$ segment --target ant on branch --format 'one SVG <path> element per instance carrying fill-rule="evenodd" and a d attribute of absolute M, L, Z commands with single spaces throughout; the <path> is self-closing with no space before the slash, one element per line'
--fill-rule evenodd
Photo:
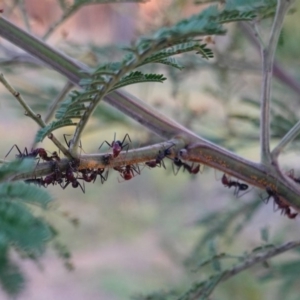
<path fill-rule="evenodd" d="M 115 170 L 119 172 L 121 177 L 126 181 L 130 180 L 131 179 L 137 175 L 141 175 L 139 174 L 141 173 L 138 165 L 137 166 L 131 165 L 127 165 L 124 167 L 114 167 Z M 118 181 L 120 182 L 119 179 Z"/>
<path fill-rule="evenodd" d="M 247 184 L 239 183 L 240 182 L 230 180 L 225 174 L 223 174 L 222 178 L 221 182 L 222 180 L 223 185 L 229 187 L 227 188 L 235 187 L 235 190 L 234 195 L 238 196 L 239 191 L 244 191 L 248 189 L 248 185 Z"/>
<path fill-rule="evenodd" d="M 80 183 L 75 177 L 73 172 L 74 170 L 71 164 L 70 165 L 66 170 L 65 176 L 66 180 L 66 184 L 61 188 L 65 189 L 71 182 L 73 188 L 77 188 L 79 185 L 84 194 L 85 192 L 85 190 Z"/>
<path fill-rule="evenodd" d="M 39 156 L 42 160 L 47 161 L 60 160 L 59 155 L 58 157 L 57 152 L 53 152 L 52 156 L 48 156 L 47 152 L 44 148 L 40 148 L 32 149 L 31 152 L 28 152 L 28 148 L 27 150 L 26 146 L 23 152 L 23 154 L 17 145 L 15 143 L 6 155 L 5 158 L 8 156 L 14 147 L 18 150 L 19 154 L 16 154 L 16 158 L 20 159 L 27 158 L 36 158 L 39 154 Z"/>
<path fill-rule="evenodd" d="M 83 169 L 79 171 L 82 173 L 82 178 L 78 178 L 81 179 L 85 180 L 83 181 L 89 182 L 93 181 L 93 183 L 95 182 L 98 175 L 100 176 L 101 182 L 102 184 L 107 180 L 108 176 L 108 170 L 104 176 L 103 174 L 105 170 L 104 168 L 99 168 L 95 170 L 91 169 Z"/>
<path fill-rule="evenodd" d="M 278 194 L 269 187 L 266 187 L 266 191 L 268 195 L 268 196 L 265 202 L 267 203 L 272 196 L 275 204 L 277 204 L 279 210 L 280 208 L 281 212 L 281 213 L 288 216 L 288 218 L 293 219 L 299 214 L 297 213 L 292 213 L 290 207 L 281 200 Z"/>
<path fill-rule="evenodd" d="M 291 169 L 287 174 L 287 176 L 293 180 L 295 180 L 293 181 L 297 183 L 300 184 L 300 177 L 296 178 L 298 177 L 295 177 L 294 173 L 294 169 Z"/>
<path fill-rule="evenodd" d="M 182 167 L 186 170 L 191 174 L 197 174 L 200 170 L 200 165 L 197 165 L 195 168 L 193 163 L 190 167 L 190 165 L 184 162 L 180 159 L 177 157 L 176 156 L 173 160 L 173 162 L 172 166 L 174 175 L 176 176 L 181 168 Z M 177 172 L 174 167 L 175 165 L 177 168 Z"/>
<path fill-rule="evenodd" d="M 103 145 L 105 142 L 111 149 L 112 147 L 113 154 L 113 158 L 116 158 L 125 147 L 126 149 L 126 151 L 128 151 L 129 145 L 129 143 L 125 144 L 125 141 L 127 137 L 129 141 L 131 144 L 131 140 L 129 134 L 126 134 L 123 139 L 122 142 L 120 140 L 116 140 L 116 132 L 114 135 L 114 139 L 112 143 L 111 144 L 106 141 L 103 142 L 98 149 L 100 149 Z"/>
<path fill-rule="evenodd" d="M 174 145 L 172 142 L 172 145 L 169 147 L 165 149 L 161 150 L 159 150 L 157 157 L 153 160 L 144 163 L 149 167 L 152 168 L 164 166 L 163 167 L 166 169 L 163 159 L 168 156 L 171 155 L 171 148 L 175 146 Z"/>

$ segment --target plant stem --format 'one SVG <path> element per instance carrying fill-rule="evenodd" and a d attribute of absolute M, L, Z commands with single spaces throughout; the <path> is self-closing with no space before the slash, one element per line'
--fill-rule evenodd
<path fill-rule="evenodd" d="M 16 99 L 21 105 L 24 109 L 25 111 L 25 115 L 31 118 L 42 128 L 46 126 L 45 122 L 42 120 L 41 115 L 35 113 L 29 106 L 25 101 L 19 92 L 16 91 L 9 83 L 5 78 L 3 74 L 0 74 L 0 81 L 5 87 Z"/>
<path fill-rule="evenodd" d="M 239 273 L 248 269 L 255 265 L 262 263 L 275 256 L 279 255 L 292 249 L 300 246 L 300 240 L 296 241 L 292 241 L 276 247 L 270 249 L 264 252 L 252 255 L 239 264 L 235 266 L 228 270 L 219 273 L 213 276 L 217 280 L 216 284 L 213 284 L 212 288 L 206 289 L 205 290 L 201 287 L 197 290 L 193 291 L 192 295 L 187 299 L 202 299 L 202 295 L 208 297 L 213 291 L 216 286 L 221 282 L 225 281 Z"/>
<path fill-rule="evenodd" d="M 277 159 L 279 155 L 287 145 L 297 137 L 300 133 L 300 121 L 298 121 L 287 133 L 280 141 L 277 146 L 273 149 L 271 153 L 273 161 L 277 160 Z"/>
<path fill-rule="evenodd" d="M 25 101 L 19 92 L 16 91 L 8 82 L 5 78 L 3 74 L 0 74 L 0 81 L 7 89 L 17 100 L 25 110 L 25 115 L 28 116 L 36 122 L 40 127 L 45 128 L 46 124 L 42 119 L 40 114 L 36 114 L 29 106 Z M 66 156 L 71 158 L 71 156 L 67 149 L 55 138 L 53 134 L 52 133 L 49 137 L 53 142 Z"/>
<path fill-rule="evenodd" d="M 134 119 L 160 136 L 169 139 L 175 137 L 182 138 L 185 145 L 189 145 L 190 148 L 187 159 L 193 161 L 198 161 L 232 175 L 253 185 L 263 189 L 267 186 L 277 191 L 282 201 L 300 211 L 300 191 L 296 184 L 276 170 L 272 169 L 267 172 L 265 166 L 259 165 L 244 159 L 198 136 L 174 121 L 159 113 L 153 108 L 148 106 L 143 102 L 130 94 L 123 91 L 115 91 L 105 96 L 104 100 L 113 106 Z M 41 60 L 66 77 L 77 86 L 81 79 L 89 77 L 89 69 L 84 65 L 73 60 L 23 31 L 6 20 L 0 17 L 0 35 Z M 51 168 L 40 165 L 36 169 L 41 168 L 42 172 L 51 172 Z M 91 157 L 80 156 L 84 159 L 91 160 Z M 139 149 L 135 149 L 135 155 L 138 155 Z M 124 157 L 123 164 L 127 163 L 126 157 Z M 152 159 L 155 158 L 155 151 L 152 155 Z M 210 162 L 213 157 L 213 164 Z M 32 178 L 27 173 L 28 178 Z"/>
<path fill-rule="evenodd" d="M 292 1 L 286 0 L 278 0 L 275 18 L 274 19 L 268 44 L 266 48 L 262 48 L 263 77 L 261 97 L 261 107 L 260 126 L 261 130 L 260 133 L 261 155 L 261 162 L 267 165 L 271 165 L 272 159 L 270 153 L 270 108 L 271 94 L 272 82 L 273 66 L 275 54 L 279 37 L 283 23 L 284 18 L 290 6 Z"/>
<path fill-rule="evenodd" d="M 26 28 L 28 32 L 31 32 L 30 22 L 28 16 L 26 9 L 25 0 L 21 0 L 20 3 L 20 8 L 23 18 Z"/>
<path fill-rule="evenodd" d="M 50 121 L 54 114 L 57 108 L 59 103 L 67 96 L 68 92 L 72 89 L 73 85 L 72 83 L 68 81 L 65 85 L 61 91 L 54 100 L 51 104 L 51 105 L 48 109 L 45 116 L 45 123 L 47 123 Z"/>
<path fill-rule="evenodd" d="M 291 75 L 287 73 L 285 69 L 275 60 L 274 59 L 273 68 L 273 76 L 275 77 L 290 88 L 297 94 L 300 95 L 300 86 L 299 82 L 294 79 Z M 250 28 L 245 22 L 241 22 L 239 27 L 243 33 L 243 37 L 244 35 L 252 44 L 257 50 L 260 50 L 260 44 L 259 44 L 257 39 L 254 35 L 254 34 Z"/>

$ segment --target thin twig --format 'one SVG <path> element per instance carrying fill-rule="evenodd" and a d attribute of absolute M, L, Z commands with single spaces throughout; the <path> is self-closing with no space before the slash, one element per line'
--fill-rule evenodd
<path fill-rule="evenodd" d="M 73 14 L 81 7 L 78 5 L 74 5 L 69 8 L 66 9 L 63 13 L 63 14 L 58 21 L 57 21 L 50 26 L 42 38 L 44 40 L 48 39 L 49 37 L 59 25 L 60 25 Z"/>
<path fill-rule="evenodd" d="M 229 270 L 226 270 L 216 275 L 219 283 L 225 281 L 239 273 L 250 268 L 255 265 L 262 263 L 273 257 L 300 246 L 300 240 L 288 242 L 280 246 L 275 247 L 270 249 L 265 252 L 261 252 L 257 254 L 252 255 L 243 262 L 235 266 Z M 215 284 L 212 289 L 209 290 L 209 293 L 200 288 L 199 290 L 194 292 L 193 295 L 188 299 L 199 299 L 205 292 L 205 296 L 209 296 L 213 291 L 217 284 Z"/>
<path fill-rule="evenodd" d="M 56 110 L 59 103 L 63 100 L 74 85 L 69 81 L 65 84 L 65 85 L 61 91 L 53 101 L 48 109 L 44 118 L 45 119 L 45 123 L 48 123 L 53 116 Z"/>
<path fill-rule="evenodd" d="M 35 113 L 27 104 L 19 92 L 16 91 L 8 82 L 5 78 L 3 74 L 0 74 L 0 81 L 6 88 L 16 99 L 21 105 L 24 109 L 25 111 L 25 115 L 31 118 L 42 128 L 46 126 L 45 122 L 42 120 L 41 115 Z"/>
<path fill-rule="evenodd" d="M 23 0 L 21 0 L 20 3 L 20 8 L 23 18 L 26 28 L 28 32 L 31 32 L 31 28 L 30 23 L 26 9 L 25 5 L 25 1 Z"/>
<path fill-rule="evenodd" d="M 300 133 L 300 121 L 298 121 L 286 134 L 280 141 L 276 147 L 271 151 L 272 160 L 276 161 L 279 155 L 287 145 L 295 139 Z"/>
<path fill-rule="evenodd" d="M 296 80 L 289 74 L 286 71 L 280 64 L 278 61 L 274 60 L 273 69 L 273 76 L 275 77 L 290 88 L 297 94 L 300 95 L 300 83 Z M 243 36 L 245 36 L 259 52 L 260 49 L 260 45 L 253 32 L 251 28 L 245 22 L 241 22 L 239 28 L 243 32 Z"/>
<path fill-rule="evenodd" d="M 268 44 L 266 48 L 262 48 L 263 79 L 262 84 L 261 101 L 260 132 L 261 156 L 261 162 L 270 165 L 272 162 L 270 152 L 270 108 L 272 80 L 273 66 L 275 54 L 279 37 L 283 23 L 284 18 L 292 2 L 288 0 L 279 0 L 277 6 L 276 13 L 272 27 L 270 36 Z"/>
<path fill-rule="evenodd" d="M 0 81 L 6 88 L 17 100 L 25 110 L 25 115 L 29 117 L 35 121 L 40 127 L 44 128 L 46 125 L 44 121 L 42 119 L 40 114 L 36 114 L 29 106 L 25 101 L 19 92 L 16 91 L 8 82 L 5 78 L 3 74 L 0 74 Z M 70 158 L 72 157 L 66 148 L 55 138 L 53 134 L 52 134 L 48 136 L 58 148 L 62 151 L 64 155 Z"/>

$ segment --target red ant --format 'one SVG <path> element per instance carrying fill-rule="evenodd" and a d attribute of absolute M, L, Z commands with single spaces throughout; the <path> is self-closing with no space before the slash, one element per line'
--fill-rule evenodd
<path fill-rule="evenodd" d="M 123 167 L 114 167 L 114 169 L 118 171 L 123 179 L 127 181 L 131 179 L 136 176 L 136 174 L 140 175 L 140 170 L 138 166 L 130 165 L 126 165 L 126 166 L 122 168 Z"/>
<path fill-rule="evenodd" d="M 173 143 L 171 146 L 166 149 L 162 150 L 159 150 L 158 154 L 155 160 L 152 160 L 144 163 L 149 167 L 151 168 L 160 167 L 162 166 L 166 169 L 165 165 L 163 161 L 164 158 L 172 154 L 171 153 L 170 149 L 175 145 Z"/>
<path fill-rule="evenodd" d="M 52 154 L 51 158 L 54 160 L 59 161 L 60 161 L 60 157 L 58 155 L 56 151 L 55 150 Z"/>
<path fill-rule="evenodd" d="M 197 174 L 200 170 L 200 165 L 197 165 L 195 168 L 193 164 L 191 166 L 181 160 L 177 157 L 176 156 L 173 160 L 172 169 L 173 167 L 173 172 L 175 176 L 177 175 L 181 167 L 183 167 L 185 171 L 186 170 L 191 174 Z M 174 166 L 174 165 L 178 167 L 177 171 L 175 171 Z"/>
<path fill-rule="evenodd" d="M 268 195 L 267 200 L 266 198 L 266 203 L 268 202 L 271 197 L 273 197 L 274 203 L 276 203 L 277 204 L 279 209 L 281 209 L 281 213 L 288 216 L 288 218 L 293 219 L 299 214 L 297 213 L 292 213 L 290 207 L 282 201 L 280 199 L 279 195 L 269 187 L 266 187 L 266 191 Z"/>
<path fill-rule="evenodd" d="M 240 191 L 244 191 L 248 189 L 248 185 L 246 184 L 240 183 L 236 181 L 231 181 L 224 173 L 222 177 L 222 182 L 224 186 L 227 186 L 228 188 L 235 187 L 235 192 L 233 193 L 237 196 L 239 192 Z"/>
<path fill-rule="evenodd" d="M 124 144 L 127 137 L 131 144 L 131 140 L 129 134 L 126 134 L 123 139 L 122 142 L 120 140 L 116 140 L 116 132 L 114 135 L 114 139 L 112 143 L 111 144 L 106 141 L 103 142 L 98 149 L 100 149 L 105 142 L 111 149 L 112 147 L 113 154 L 113 158 L 116 158 L 125 147 L 128 152 L 129 144 L 130 143 Z"/>
<path fill-rule="evenodd" d="M 66 177 L 66 184 L 61 188 L 65 189 L 71 182 L 73 188 L 77 188 L 79 185 L 82 190 L 84 194 L 85 192 L 85 190 L 74 175 L 73 173 L 73 169 L 71 165 L 66 169 L 65 179 Z"/>
<path fill-rule="evenodd" d="M 28 148 L 27 150 L 26 146 L 22 154 L 19 148 L 15 143 L 6 155 L 5 158 L 8 156 L 14 147 L 18 150 L 19 154 L 16 155 L 16 158 L 22 159 L 25 158 L 36 158 L 38 154 L 39 156 L 39 157 L 45 161 L 51 161 L 54 159 L 52 158 L 57 159 L 57 157 L 59 158 L 56 152 L 54 152 L 53 155 L 49 157 L 45 149 L 44 148 L 40 148 L 32 149 L 31 152 L 28 152 Z M 56 155 L 54 155 L 54 153 L 56 153 Z"/>
<path fill-rule="evenodd" d="M 103 173 L 105 169 L 101 168 L 99 168 L 95 170 L 89 169 L 83 169 L 79 171 L 81 172 L 83 177 L 78 179 L 82 179 L 86 181 L 87 182 L 91 182 L 91 181 L 95 182 L 96 179 L 99 174 L 101 181 L 102 184 L 107 180 L 108 176 L 108 170 L 104 176 Z"/>

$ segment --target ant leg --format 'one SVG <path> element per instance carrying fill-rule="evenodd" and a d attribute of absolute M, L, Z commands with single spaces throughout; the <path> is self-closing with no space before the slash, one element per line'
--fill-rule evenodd
<path fill-rule="evenodd" d="M 24 154 L 20 151 L 19 147 L 15 144 L 14 144 L 6 155 L 5 158 L 9 155 L 13 148 L 14 148 L 15 146 L 18 151 L 21 159 L 22 156 L 23 157 Z"/>
<path fill-rule="evenodd" d="M 85 193 L 85 185 L 83 180 L 83 186 L 81 185 L 79 181 L 78 182 L 78 183 L 83 193 Z"/>
<path fill-rule="evenodd" d="M 65 141 L 68 148 L 69 148 L 70 144 L 70 140 L 68 143 L 66 136 L 72 136 L 69 134 L 63 134 L 64 138 Z"/>
<path fill-rule="evenodd" d="M 179 172 L 180 168 L 181 170 L 181 164 L 178 168 L 174 163 L 172 163 L 173 174 L 176 176 Z M 177 167 L 177 171 L 174 169 Z"/>
<path fill-rule="evenodd" d="M 160 163 L 164 168 L 165 170 L 166 168 L 166 167 L 163 160 L 162 159 Z"/>
<path fill-rule="evenodd" d="M 141 173 L 139 166 L 140 165 L 133 165 L 131 166 L 132 170 L 130 171 L 135 171 L 136 173 L 136 174 L 140 175 Z"/>
<path fill-rule="evenodd" d="M 62 186 L 62 189 L 64 189 L 70 184 L 70 180 L 69 182 L 68 180 L 64 186 Z"/>
<path fill-rule="evenodd" d="M 113 147 L 112 144 L 111 144 L 106 141 L 102 142 L 98 149 L 99 151 L 105 142 L 111 149 Z"/>
<path fill-rule="evenodd" d="M 122 146 L 124 142 L 125 142 L 126 138 L 127 137 L 131 144 L 131 142 L 132 142 L 128 133 L 124 136 L 122 143 L 121 141 Z"/>

